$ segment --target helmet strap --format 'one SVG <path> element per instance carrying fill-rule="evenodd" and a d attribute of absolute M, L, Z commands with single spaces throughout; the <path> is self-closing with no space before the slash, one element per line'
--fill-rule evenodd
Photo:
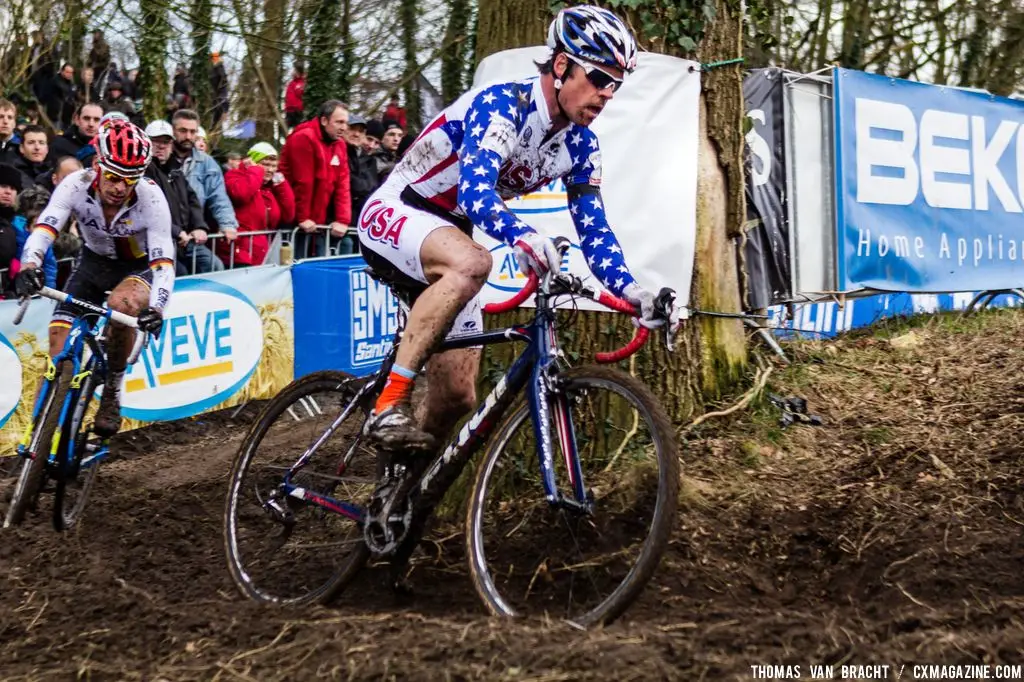
<path fill-rule="evenodd" d="M 572 121 L 571 120 L 560 101 L 559 95 L 564 83 L 561 77 L 555 76 L 553 83 L 556 91 L 555 97 L 559 110 L 559 114 L 568 121 Z M 567 76 L 571 65 L 568 65 L 562 75 Z"/>

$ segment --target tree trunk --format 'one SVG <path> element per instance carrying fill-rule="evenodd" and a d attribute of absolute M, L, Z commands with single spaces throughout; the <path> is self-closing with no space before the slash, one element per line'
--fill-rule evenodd
<path fill-rule="evenodd" d="M 278 117 L 281 89 L 283 54 L 279 46 L 284 38 L 284 23 L 287 4 L 286 0 L 264 0 L 264 21 L 261 32 L 260 65 L 263 80 L 271 90 L 269 97 L 260 90 L 260 95 L 257 99 L 256 135 L 259 140 L 268 141 L 274 140 L 274 125 Z"/>
<path fill-rule="evenodd" d="M 352 74 L 355 68 L 355 43 L 351 35 L 351 29 L 352 11 L 351 0 L 343 0 L 341 22 L 339 29 L 339 33 L 341 40 L 341 57 L 336 76 L 336 87 L 339 99 L 349 102 L 352 82 Z"/>
<path fill-rule="evenodd" d="M 699 160 L 696 259 L 692 292 L 693 306 L 718 311 L 740 311 L 740 295 L 733 239 L 745 217 L 742 153 L 742 74 L 738 65 L 714 71 L 704 78 L 705 91 L 701 99 L 701 139 Z M 702 407 L 704 398 L 716 396 L 738 379 L 746 363 L 745 336 L 740 322 L 709 318 L 692 321 L 682 328 L 675 353 L 669 353 L 662 343 L 652 343 L 630 361 L 629 370 L 643 380 L 660 396 L 674 422 L 681 423 Z M 543 44 L 549 18 L 547 2 L 536 0 L 480 0 L 476 62 L 497 50 Z M 632 323 L 622 314 L 580 313 L 572 327 L 566 328 L 560 334 L 563 349 L 570 359 L 591 359 L 595 351 L 623 345 L 633 334 Z M 732 59 L 742 54 L 742 17 L 723 0 L 718 0 L 717 19 L 700 47 L 703 61 Z M 482 374 L 485 381 L 498 369 L 506 367 L 510 351 L 492 346 L 485 355 Z M 488 325 L 501 326 L 527 319 L 530 311 L 519 311 L 490 320 Z"/>
<path fill-rule="evenodd" d="M 418 72 L 420 68 L 417 59 L 417 44 L 416 37 L 418 21 L 417 20 L 418 4 L 417 0 L 401 0 L 400 11 L 400 19 L 405 61 L 405 69 L 403 75 L 404 102 L 407 118 L 407 127 L 418 131 L 420 124 L 421 103 Z"/>
<path fill-rule="evenodd" d="M 446 105 L 451 103 L 463 93 L 463 76 L 467 52 L 467 43 L 470 14 L 469 0 L 449 0 L 449 17 L 443 43 L 449 46 L 442 55 L 441 82 L 442 99 Z"/>
<path fill-rule="evenodd" d="M 212 8 L 211 0 L 192 0 L 192 32 L 191 36 L 192 46 L 192 55 L 189 67 L 189 80 L 194 109 L 199 113 L 202 125 L 210 127 L 212 122 L 213 97 L 210 79 L 211 69 L 211 42 Z"/>
<path fill-rule="evenodd" d="M 545 0 L 480 0 L 478 8 L 474 63 L 478 65 L 482 59 L 491 54 L 506 49 L 544 44 L 547 26 L 552 17 L 549 12 L 549 3 Z"/>
<path fill-rule="evenodd" d="M 142 33 L 138 40 L 139 67 L 138 80 L 142 88 L 143 110 L 147 121 L 166 117 L 166 97 L 168 93 L 167 75 L 165 65 L 170 29 L 167 19 L 167 5 L 160 0 L 140 0 L 139 6 L 142 22 Z"/>
<path fill-rule="evenodd" d="M 318 108 L 323 102 L 338 97 L 335 91 L 338 45 L 336 32 L 341 12 L 341 0 L 323 0 L 316 9 L 310 34 L 310 60 L 304 97 L 304 107 L 308 118 L 314 117 Z"/>

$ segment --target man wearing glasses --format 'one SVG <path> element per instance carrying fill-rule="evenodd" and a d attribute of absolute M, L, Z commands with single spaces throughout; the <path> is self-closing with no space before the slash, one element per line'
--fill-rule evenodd
<path fill-rule="evenodd" d="M 626 266 L 621 249 L 606 220 L 600 193 L 601 161 L 597 137 L 589 128 L 636 65 L 637 46 L 628 28 L 615 14 L 593 6 L 564 8 L 550 25 L 547 43 L 553 52 L 534 78 L 472 90 L 438 115 L 418 137 L 382 186 L 367 200 L 358 224 L 364 258 L 380 275 L 424 288 L 412 307 L 393 370 L 366 426 L 366 433 L 385 449 L 430 451 L 474 402 L 480 349 L 458 349 L 430 356 L 435 345 L 443 337 L 482 330 L 481 311 L 477 296 L 492 269 L 488 250 L 471 239 L 474 226 L 514 248 L 521 270 L 541 274 L 560 267 L 560 258 L 551 241 L 517 218 L 504 204 L 504 200 L 527 194 L 560 178 L 565 180 L 569 208 L 590 270 L 611 290 L 640 306 L 645 326 L 664 324 L 654 316 L 654 294 L 637 285 Z M 419 415 L 413 415 L 409 406 L 413 380 L 426 362 L 429 394 Z"/>
<path fill-rule="evenodd" d="M 153 181 L 143 177 L 152 155 L 151 142 L 144 132 L 128 121 L 104 121 L 95 140 L 96 154 L 91 168 L 70 174 L 57 186 L 50 201 L 37 220 L 22 254 L 22 269 L 15 280 L 18 296 L 31 296 L 43 286 L 39 266 L 46 251 L 74 215 L 84 243 L 79 259 L 65 289 L 73 297 L 99 305 L 103 302 L 106 291 L 112 290 L 108 303 L 111 308 L 138 318 L 139 330 L 159 335 L 175 278 L 174 256 L 175 246 L 171 236 L 171 215 L 164 195 Z M 108 372 L 101 402 L 94 421 L 94 430 L 100 437 L 109 437 L 120 429 L 120 389 L 134 335 L 133 330 L 113 323 L 107 344 Z M 49 347 L 51 359 L 61 351 L 77 312 L 62 304 L 56 307 L 49 329 Z"/>

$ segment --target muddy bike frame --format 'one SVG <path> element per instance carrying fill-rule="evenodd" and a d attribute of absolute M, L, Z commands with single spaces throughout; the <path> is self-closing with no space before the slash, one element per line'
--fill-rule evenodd
<path fill-rule="evenodd" d="M 109 439 L 104 439 L 82 458 L 75 471 L 70 471 L 78 453 L 74 449 L 80 445 L 73 438 L 67 443 L 66 456 L 60 462 L 57 457 L 65 423 L 71 416 L 70 434 L 76 434 L 84 418 L 85 404 L 78 402 L 83 385 L 95 387 L 106 377 L 107 367 L 106 356 L 98 340 L 102 325 L 112 320 L 128 327 L 137 328 L 137 318 L 78 299 L 69 294 L 44 286 L 39 292 L 40 296 L 70 305 L 84 313 L 74 321 L 61 352 L 53 358 L 47 358 L 47 367 L 33 407 L 32 417 L 17 447 L 17 455 L 32 460 L 39 456 L 41 448 L 49 447 L 48 462 L 58 476 L 72 478 L 80 470 L 95 465 L 109 454 Z M 56 389 L 57 367 L 68 360 L 72 363 L 71 382 L 62 404 L 59 419 L 50 444 L 37 443 L 40 416 L 52 391 Z M 148 341 L 148 334 L 137 334 L 136 342 L 127 363 L 132 365 Z M 24 298 L 13 323 L 19 325 L 31 300 Z M 92 355 L 88 360 L 83 359 L 86 347 Z M 85 381 L 94 374 L 92 381 Z"/>
<path fill-rule="evenodd" d="M 525 288 L 509 301 L 484 307 L 486 313 L 502 312 L 514 308 L 536 290 L 536 311 L 531 324 L 465 336 L 443 342 L 437 352 L 520 341 L 527 344 L 498 383 L 439 457 L 435 458 L 407 496 L 412 510 L 421 499 L 442 496 L 480 445 L 487 440 L 517 395 L 525 388 L 538 449 L 537 453 L 547 502 L 552 506 L 588 513 L 592 511 L 592 501 L 587 497 L 570 410 L 557 381 L 559 350 L 555 328 L 554 298 L 565 295 L 587 298 L 615 310 L 637 316 L 638 312 L 633 305 L 608 293 L 584 287 L 577 277 L 561 275 L 545 277 L 540 287 L 533 276 Z M 315 492 L 291 482 L 321 445 L 329 439 L 354 409 L 382 389 L 394 360 L 403 334 L 405 320 L 403 315 L 391 350 L 379 371 L 368 378 L 347 406 L 318 440 L 305 451 L 285 475 L 281 488 L 283 493 L 362 523 L 366 521 L 366 510 L 349 502 Z M 572 498 L 560 494 L 556 481 L 550 423 L 552 412 L 572 490 Z M 596 354 L 598 362 L 617 362 L 643 347 L 649 335 L 647 328 L 639 327 L 636 336 L 627 346 L 616 351 Z M 342 459 L 336 474 L 342 476 L 364 435 L 359 434 Z M 265 502 L 281 514 L 284 510 L 275 499 Z M 389 518 L 387 509 L 377 517 Z M 441 476 L 449 471 L 455 475 Z M 435 488 L 439 480 L 445 483 Z"/>

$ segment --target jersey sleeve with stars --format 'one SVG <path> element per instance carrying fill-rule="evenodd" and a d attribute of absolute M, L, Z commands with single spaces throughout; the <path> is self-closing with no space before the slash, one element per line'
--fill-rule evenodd
<path fill-rule="evenodd" d="M 565 178 L 569 207 L 580 241 L 581 249 L 592 273 L 615 295 L 621 296 L 624 288 L 635 281 L 627 266 L 617 239 L 608 224 L 599 188 L 602 170 L 598 140 L 592 131 L 578 128 L 567 135 L 566 144 L 573 161 L 573 167 Z"/>
<path fill-rule="evenodd" d="M 509 245 L 513 244 L 524 234 L 531 231 L 530 227 L 516 217 L 507 207 L 496 190 L 499 174 L 503 164 L 511 155 L 526 117 L 529 104 L 529 92 L 526 85 L 513 83 L 494 86 L 483 90 L 472 103 L 465 116 L 463 141 L 459 151 L 460 171 L 458 195 L 458 204 L 472 223 L 492 237 Z"/>

